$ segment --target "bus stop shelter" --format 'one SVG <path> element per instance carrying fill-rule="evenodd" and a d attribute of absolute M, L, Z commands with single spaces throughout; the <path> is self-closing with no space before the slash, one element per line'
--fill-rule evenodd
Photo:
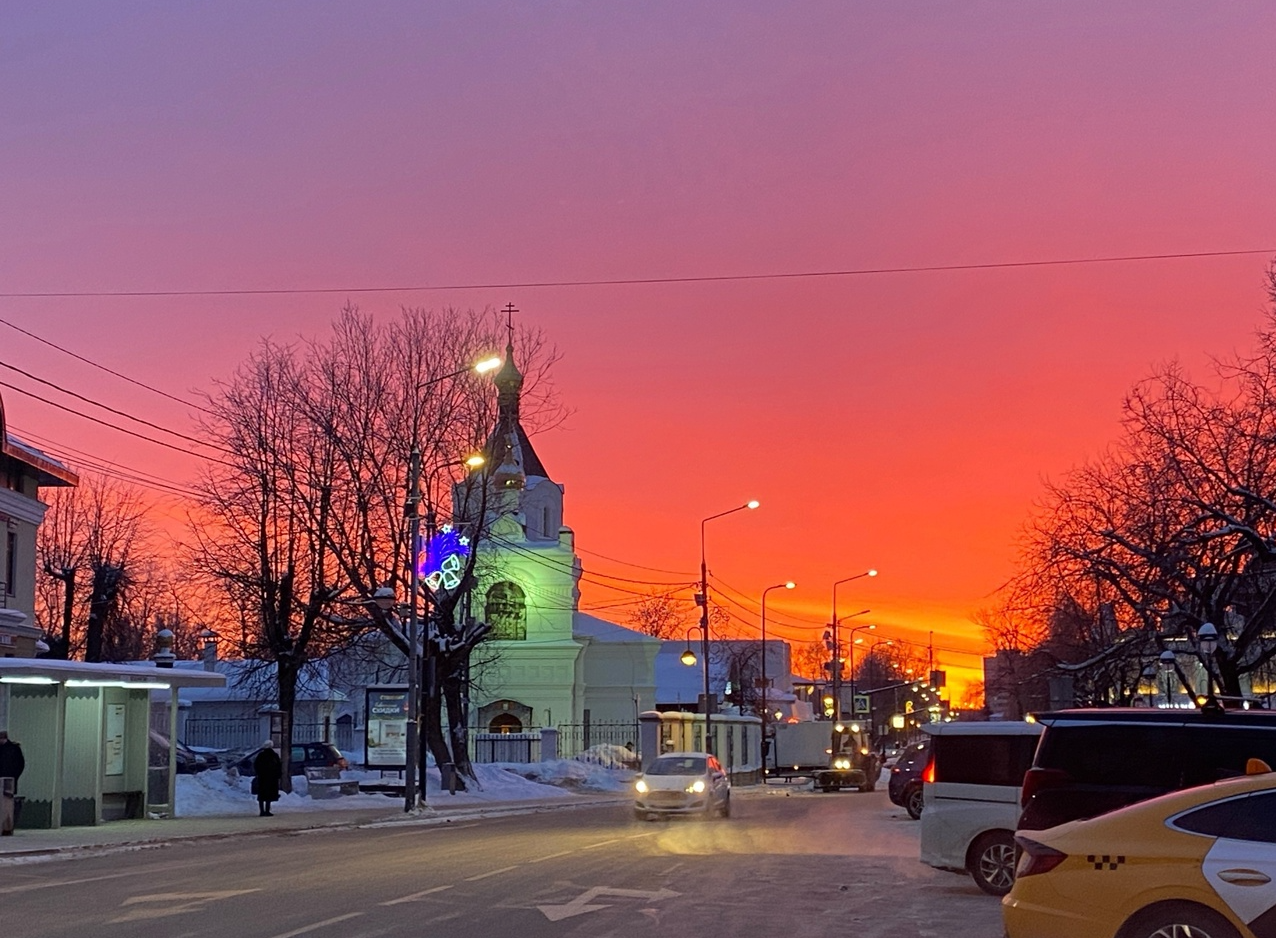
<path fill-rule="evenodd" d="M 92 825 L 123 818 L 164 817 L 175 815 L 177 747 L 170 743 L 176 736 L 179 688 L 224 686 L 224 675 L 203 671 L 188 671 L 143 664 L 112 664 L 27 658 L 0 658 L 0 728 L 23 747 L 26 765 L 16 790 L 22 802 L 18 828 L 47 828 Z M 158 701 L 152 706 L 152 691 L 167 691 Z"/>

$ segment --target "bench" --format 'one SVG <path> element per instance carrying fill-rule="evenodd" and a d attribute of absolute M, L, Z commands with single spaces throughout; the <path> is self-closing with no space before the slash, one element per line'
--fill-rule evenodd
<path fill-rule="evenodd" d="M 357 794 L 359 790 L 359 783 L 357 779 L 344 779 L 340 777 L 340 770 L 334 766 L 327 767 L 306 767 L 304 771 L 310 796 L 314 799 L 322 799 Z"/>

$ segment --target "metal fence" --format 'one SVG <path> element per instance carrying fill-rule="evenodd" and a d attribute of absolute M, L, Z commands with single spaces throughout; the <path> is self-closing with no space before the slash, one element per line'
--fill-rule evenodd
<path fill-rule="evenodd" d="M 541 734 L 537 731 L 525 733 L 474 733 L 471 738 L 472 746 L 472 760 L 477 763 L 507 762 L 514 763 L 527 763 L 539 761 Z"/>
<path fill-rule="evenodd" d="M 190 746 L 228 750 L 251 750 L 261 745 L 263 738 L 263 722 L 259 717 L 241 718 L 188 718 L 185 722 L 183 742 Z M 349 758 L 354 747 L 354 735 L 352 723 L 340 721 L 328 721 L 315 723 L 293 723 L 293 741 L 297 742 L 330 741 Z"/>
<path fill-rule="evenodd" d="M 261 744 L 262 740 L 261 720 L 254 718 L 189 718 L 185 721 L 183 742 L 188 746 L 232 750 L 249 750 Z"/>
<path fill-rule="evenodd" d="M 559 724 L 558 729 L 558 739 L 559 757 L 564 758 L 573 758 L 595 747 L 602 746 L 624 747 L 636 752 L 639 741 L 639 728 L 636 722 L 620 721 L 622 722 L 596 722 L 576 724 Z"/>

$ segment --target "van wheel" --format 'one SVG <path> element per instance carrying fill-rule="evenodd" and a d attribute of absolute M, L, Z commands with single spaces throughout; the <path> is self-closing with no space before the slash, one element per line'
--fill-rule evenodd
<path fill-rule="evenodd" d="M 982 835 L 976 840 L 969 853 L 968 869 L 979 888 L 990 895 L 1001 897 L 1009 893 L 1014 882 L 1016 852 L 1012 834 L 1006 831 L 992 831 Z"/>
<path fill-rule="evenodd" d="M 1223 918 L 1208 908 L 1184 902 L 1168 902 L 1148 908 L 1133 916 L 1119 932 L 1120 938 L 1239 938 L 1236 930 Z"/>
<path fill-rule="evenodd" d="M 922 814 L 924 807 L 924 791 L 921 785 L 913 785 L 908 791 L 905 796 L 905 807 L 910 817 L 915 820 L 919 820 Z"/>

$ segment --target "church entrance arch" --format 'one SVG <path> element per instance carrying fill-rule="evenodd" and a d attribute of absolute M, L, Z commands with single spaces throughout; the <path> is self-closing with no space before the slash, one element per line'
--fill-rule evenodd
<path fill-rule="evenodd" d="M 503 699 L 487 704 L 479 709 L 477 724 L 480 732 L 503 734 L 528 732 L 531 728 L 533 711 L 530 707 L 513 700 Z"/>

